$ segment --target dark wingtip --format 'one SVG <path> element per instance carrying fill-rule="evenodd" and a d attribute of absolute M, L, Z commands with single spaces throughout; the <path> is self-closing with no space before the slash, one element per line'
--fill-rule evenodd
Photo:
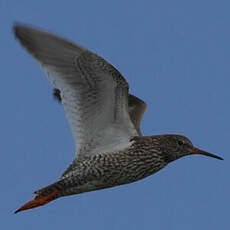
<path fill-rule="evenodd" d="M 16 38 L 20 37 L 19 36 L 19 32 L 18 32 L 20 25 L 19 27 L 19 23 L 14 23 L 13 26 L 13 32 Z"/>
<path fill-rule="evenodd" d="M 19 38 L 20 36 L 20 30 L 26 27 L 25 24 L 19 22 L 15 22 L 13 25 L 13 32 L 16 38 Z"/>
<path fill-rule="evenodd" d="M 26 36 L 28 32 L 29 26 L 28 26 L 25 24 L 17 22 L 16 21 L 13 25 L 13 31 L 15 38 L 19 40 L 22 45 L 28 48 L 26 45 L 27 38 L 26 37 L 28 36 Z"/>

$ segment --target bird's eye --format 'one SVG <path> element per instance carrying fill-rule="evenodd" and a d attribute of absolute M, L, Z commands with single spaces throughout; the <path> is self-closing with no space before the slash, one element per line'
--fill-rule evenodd
<path fill-rule="evenodd" d="M 179 140 L 178 143 L 178 145 L 182 146 L 184 143 L 183 141 Z"/>

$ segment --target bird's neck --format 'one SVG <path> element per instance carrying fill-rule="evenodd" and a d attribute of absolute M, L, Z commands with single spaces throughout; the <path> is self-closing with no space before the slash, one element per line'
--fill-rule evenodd
<path fill-rule="evenodd" d="M 143 177 L 148 176 L 156 172 L 164 167 L 170 162 L 168 158 L 164 156 L 164 155 L 158 145 L 158 144 L 153 141 L 151 137 L 135 137 L 134 142 L 134 143 L 130 148 L 127 154 L 130 156 L 130 162 L 135 161 L 135 163 L 130 163 L 136 167 L 136 172 L 145 172 L 145 176 L 144 174 Z"/>

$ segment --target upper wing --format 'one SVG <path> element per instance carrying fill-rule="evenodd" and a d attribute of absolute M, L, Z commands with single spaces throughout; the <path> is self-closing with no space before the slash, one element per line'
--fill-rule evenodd
<path fill-rule="evenodd" d="M 129 116 L 128 109 L 128 83 L 115 68 L 100 57 L 93 53 L 73 43 L 46 32 L 23 25 L 15 25 L 14 30 L 16 36 L 24 47 L 38 60 L 46 71 L 49 79 L 53 84 L 55 88 L 59 89 L 61 93 L 62 103 L 69 121 L 76 144 L 79 159 L 100 152 L 109 152 L 122 149 L 130 145 L 130 139 L 138 134 Z"/>
<path fill-rule="evenodd" d="M 137 97 L 133 95 L 129 94 L 128 101 L 128 111 L 131 119 L 137 131 L 140 136 L 142 135 L 140 127 L 141 120 L 144 113 L 147 107 L 146 103 Z"/>
<path fill-rule="evenodd" d="M 130 118 L 134 125 L 137 131 L 140 136 L 142 135 L 140 127 L 141 120 L 144 113 L 147 107 L 146 103 L 144 101 L 137 97 L 133 95 L 129 94 L 128 97 L 128 110 Z M 54 88 L 53 93 L 54 98 L 60 102 L 61 102 L 62 98 L 61 100 L 60 90 Z"/>

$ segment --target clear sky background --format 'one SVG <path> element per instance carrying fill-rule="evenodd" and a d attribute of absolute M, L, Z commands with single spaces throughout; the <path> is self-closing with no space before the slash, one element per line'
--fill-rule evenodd
<path fill-rule="evenodd" d="M 230 229 L 229 215 L 230 199 L 230 169 L 229 165 L 230 155 L 230 127 L 229 123 L 230 111 L 230 24 L 230 1 L 218 0 L 158 0 L 140 1 L 136 0 L 96 1 L 83 0 L 61 1 L 0 0 L 0 23 L 1 27 L 0 42 L 0 73 L 1 77 L 0 90 L 1 105 L 0 116 L 0 136 L 1 150 L 0 173 L 1 185 L 0 208 L 0 229 L 40 229 L 152 229 L 217 229 L 226 230 Z M 62 107 L 52 98 L 52 88 L 39 66 L 22 48 L 12 35 L 12 26 L 15 21 L 26 22 L 49 30 L 72 40 L 99 54 L 115 66 L 126 78 L 130 85 L 130 92 L 143 99 L 148 105 L 142 125 L 144 135 L 171 133 L 183 134 L 190 138 L 197 147 L 222 156 L 225 160 L 221 161 L 201 156 L 187 157 L 174 162 L 158 173 L 139 182 L 109 189 L 62 198 L 42 207 L 17 214 L 12 213 L 24 203 L 33 198 L 33 191 L 54 182 L 74 158 L 74 143 Z"/>

